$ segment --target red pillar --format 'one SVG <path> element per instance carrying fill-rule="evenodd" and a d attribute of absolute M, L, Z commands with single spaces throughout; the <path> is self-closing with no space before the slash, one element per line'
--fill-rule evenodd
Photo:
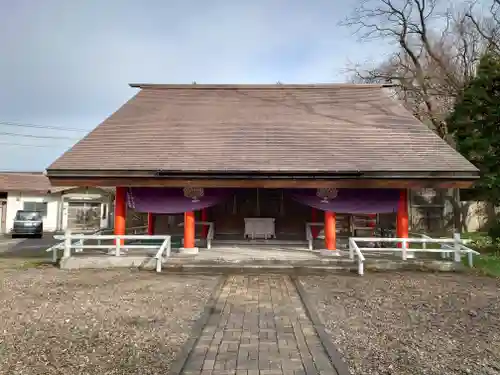
<path fill-rule="evenodd" d="M 154 218 L 153 213 L 149 212 L 148 211 L 147 222 L 147 231 L 148 235 L 153 235 L 154 233 Z"/>
<path fill-rule="evenodd" d="M 126 221 L 126 187 L 116 187 L 115 202 L 114 225 L 114 235 L 125 235 Z M 121 244 L 125 243 L 122 239 Z"/>
<path fill-rule="evenodd" d="M 325 211 L 325 227 L 324 231 L 325 235 L 325 246 L 327 250 L 336 250 L 336 214 L 333 212 L 329 211 Z"/>
<path fill-rule="evenodd" d="M 409 229 L 408 206 L 408 194 L 406 189 L 402 189 L 400 192 L 400 196 L 398 204 L 397 220 L 396 229 L 398 238 L 408 238 L 409 234 Z M 402 244 L 398 244 L 398 247 L 402 247 Z"/>
<path fill-rule="evenodd" d="M 207 222 L 207 211 L 205 207 L 201 212 L 201 221 Z M 202 228 L 203 238 L 206 238 L 208 233 L 208 225 L 203 225 Z"/>
<path fill-rule="evenodd" d="M 312 208 L 311 214 L 311 218 L 312 222 L 317 222 L 317 210 L 316 208 Z M 311 227 L 311 232 L 314 239 L 316 239 L 318 235 L 318 227 L 314 226 Z"/>
<path fill-rule="evenodd" d="M 376 228 L 377 215 L 375 214 L 369 214 L 368 216 L 369 220 L 368 227 L 372 228 L 371 229 L 371 235 L 372 237 L 374 236 L 375 226 Z"/>
<path fill-rule="evenodd" d="M 184 217 L 184 248 L 186 249 L 190 249 L 195 248 L 195 215 L 193 211 L 189 211 L 191 212 L 185 212 Z"/>

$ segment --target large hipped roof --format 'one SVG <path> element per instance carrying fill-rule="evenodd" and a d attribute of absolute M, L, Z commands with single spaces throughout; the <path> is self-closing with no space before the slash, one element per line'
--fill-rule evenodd
<path fill-rule="evenodd" d="M 341 84 L 319 85 L 153 85 L 132 85 L 141 89 L 137 94 L 48 168 L 49 175 L 75 175 L 82 172 L 103 176 L 114 171 L 143 171 L 225 173 L 230 172 L 263 173 L 416 172 L 452 172 L 475 174 L 477 169 L 417 119 L 392 97 L 390 89 L 381 85 L 363 85 Z"/>

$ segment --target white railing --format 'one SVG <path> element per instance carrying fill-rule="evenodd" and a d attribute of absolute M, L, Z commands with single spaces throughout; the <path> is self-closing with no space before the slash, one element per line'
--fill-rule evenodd
<path fill-rule="evenodd" d="M 58 251 L 64 249 L 65 243 L 65 239 L 67 234 L 71 234 L 71 231 L 67 230 L 64 235 L 54 235 L 54 239 L 61 241 L 52 246 L 45 251 L 48 252 L 52 252 L 52 260 L 55 264 L 58 259 Z M 133 227 L 126 228 L 126 234 L 130 233 L 135 234 L 145 233 L 147 230 L 147 226 L 137 226 Z M 85 235 L 97 235 L 112 234 L 115 230 L 111 228 L 105 228 L 103 229 L 99 229 L 93 232 L 88 233 Z M 75 244 L 84 245 L 84 239 L 75 240 Z M 97 239 L 98 245 L 102 245 L 102 239 Z M 80 252 L 83 250 L 81 249 L 75 251 Z M 79 234 L 84 234 L 83 232 Z"/>
<path fill-rule="evenodd" d="M 445 253 L 454 252 L 454 262 L 461 262 L 462 255 L 467 254 L 469 267 L 473 267 L 473 255 L 479 255 L 478 252 L 465 246 L 464 241 L 460 239 L 460 235 L 456 234 L 453 239 L 441 238 L 437 239 L 426 236 L 423 238 L 393 238 L 371 237 L 351 237 L 349 243 L 356 246 L 350 246 L 350 258 L 354 260 L 354 253 L 357 249 L 361 252 L 394 253 L 401 253 L 402 259 L 405 260 L 412 257 L 413 253 L 419 252 L 428 253 Z M 402 247 L 395 247 L 391 248 L 385 247 L 363 247 L 359 245 L 360 242 L 379 243 L 387 242 L 392 243 L 400 243 Z M 425 244 L 440 244 L 440 248 L 436 249 L 424 247 Z M 418 243 L 422 244 L 422 248 L 408 248 L 410 243 Z"/>
<path fill-rule="evenodd" d="M 305 225 L 306 234 L 306 238 L 308 242 L 308 248 L 311 252 L 313 249 L 314 237 L 312 234 L 312 227 L 322 227 L 324 226 L 324 222 L 307 222 Z"/>
<path fill-rule="evenodd" d="M 440 244 L 440 246 L 443 250 L 441 253 L 441 258 L 445 259 L 447 258 L 451 258 L 454 252 L 455 248 L 455 244 L 452 246 L 446 243 Z M 465 250 L 469 249 L 470 250 L 475 251 L 463 245 L 471 242 L 471 239 L 461 239 L 459 233 L 455 233 L 453 237 Z M 419 236 L 424 239 L 433 239 L 429 236 L 421 233 L 414 233 L 410 232 L 409 234 L 412 235 Z M 469 257 L 468 261 L 471 266 L 473 263 L 473 252 L 468 252 L 468 257 Z M 422 242 L 422 248 L 426 249 L 428 241 Z"/>
<path fill-rule="evenodd" d="M 125 229 L 125 234 L 127 235 L 129 234 L 134 235 L 143 234 L 147 234 L 147 230 L 149 228 L 146 226 L 137 226 L 133 227 L 130 227 Z M 101 229 L 91 234 L 98 235 L 114 234 L 114 229 L 112 228 L 109 228 L 105 229 Z M 102 240 L 98 240 L 98 244 L 100 245 Z"/>
<path fill-rule="evenodd" d="M 209 228 L 207 234 L 207 249 L 211 249 L 211 245 L 212 241 L 214 238 L 214 223 L 212 222 L 201 222 L 206 225 L 208 224 Z"/>
<path fill-rule="evenodd" d="M 349 238 L 349 256 L 353 261 L 356 254 L 358 265 L 358 274 L 362 276 L 364 273 L 364 264 L 365 258 L 360 249 L 356 243 L 353 238 Z"/>
<path fill-rule="evenodd" d="M 161 272 L 161 268 L 164 261 L 170 257 L 171 251 L 171 236 L 168 236 L 163 242 L 155 256 L 156 262 L 156 272 Z"/>
<path fill-rule="evenodd" d="M 71 256 L 73 250 L 76 252 L 86 249 L 100 250 L 98 249 L 106 250 L 107 255 L 113 255 L 117 257 L 122 256 L 122 250 L 130 250 L 137 249 L 144 250 L 150 249 L 154 250 L 158 249 L 154 257 L 156 260 L 156 271 L 161 272 L 161 265 L 171 254 L 171 235 L 116 235 L 72 234 L 68 233 L 64 238 L 64 252 L 63 257 L 67 258 Z M 124 242 L 131 240 L 162 240 L 161 245 L 155 244 L 127 244 Z M 107 244 L 100 243 L 84 245 L 87 240 L 98 240 L 111 242 Z"/>

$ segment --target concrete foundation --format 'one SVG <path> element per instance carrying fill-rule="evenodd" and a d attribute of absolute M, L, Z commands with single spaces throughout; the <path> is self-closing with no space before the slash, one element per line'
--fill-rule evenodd
<path fill-rule="evenodd" d="M 357 272 L 357 261 L 348 258 L 346 252 L 337 251 L 338 256 L 322 257 L 318 254 L 307 252 L 301 253 L 281 251 L 267 255 L 263 250 L 260 257 L 252 256 L 243 249 L 238 249 L 239 256 L 234 253 L 236 249 L 230 248 L 225 256 L 221 248 L 214 252 L 208 251 L 199 252 L 200 255 L 174 254 L 161 265 L 164 272 L 236 273 L 254 273 L 259 272 L 290 273 L 299 274 L 337 272 Z M 156 259 L 147 255 L 126 255 L 117 257 L 104 255 L 77 255 L 61 259 L 60 264 L 61 269 L 84 269 L 135 268 L 151 270 L 156 269 Z M 364 267 L 366 272 L 387 271 L 401 271 L 405 270 L 418 271 L 439 271 L 450 272 L 461 271 L 465 268 L 460 262 L 426 259 L 410 259 L 406 261 L 396 258 L 391 259 L 378 257 L 365 259 Z"/>
<path fill-rule="evenodd" d="M 132 268 L 155 269 L 157 260 L 149 256 L 132 256 L 128 255 L 126 256 L 73 256 L 60 259 L 60 269 L 98 269 L 121 268 Z"/>
<path fill-rule="evenodd" d="M 194 255 L 198 254 L 199 252 L 199 248 L 196 247 L 192 248 L 186 248 L 182 247 L 180 248 L 179 249 L 179 253 L 183 254 Z"/>

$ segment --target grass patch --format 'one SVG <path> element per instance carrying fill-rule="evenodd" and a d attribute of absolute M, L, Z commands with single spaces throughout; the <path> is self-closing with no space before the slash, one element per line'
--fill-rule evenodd
<path fill-rule="evenodd" d="M 487 254 L 476 256 L 474 256 L 474 269 L 484 275 L 495 277 L 500 277 L 500 253 L 497 252 L 496 254 Z M 467 263 L 467 259 L 465 257 L 464 262 Z"/>

